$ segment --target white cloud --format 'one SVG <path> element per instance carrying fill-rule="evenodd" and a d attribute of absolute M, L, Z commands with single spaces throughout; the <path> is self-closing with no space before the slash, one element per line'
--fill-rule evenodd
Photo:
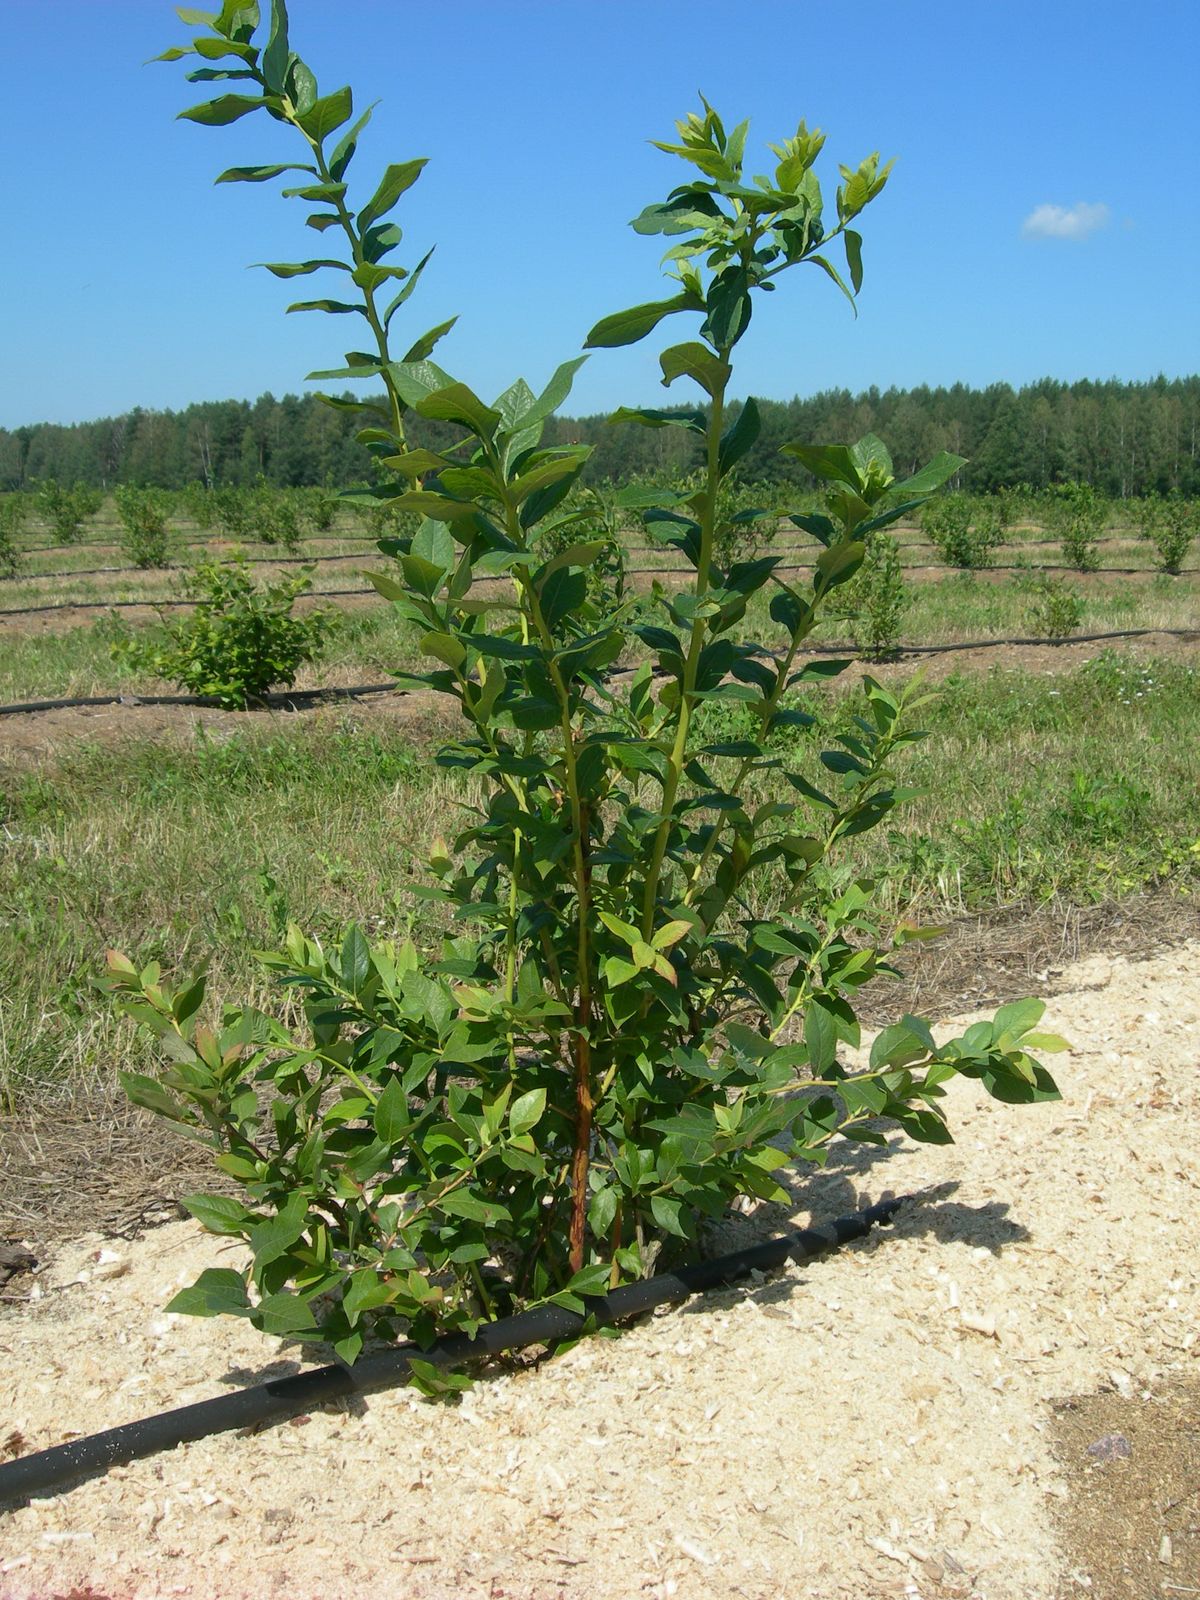
<path fill-rule="evenodd" d="M 1037 206 L 1023 221 L 1021 231 L 1023 237 L 1032 238 L 1078 240 L 1107 225 L 1110 219 L 1109 207 L 1103 203 L 1092 204 L 1080 202 L 1070 208 L 1048 203 Z"/>

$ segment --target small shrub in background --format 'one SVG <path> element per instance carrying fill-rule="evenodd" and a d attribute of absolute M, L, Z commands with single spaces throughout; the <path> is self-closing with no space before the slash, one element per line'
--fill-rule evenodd
<path fill-rule="evenodd" d="M 863 563 L 855 577 L 839 591 L 834 611 L 846 617 L 855 647 L 870 660 L 885 660 L 896 653 L 902 620 L 911 603 L 912 596 L 904 577 L 897 541 L 887 533 L 876 533 L 867 540 Z"/>
<path fill-rule="evenodd" d="M 281 545 L 291 553 L 298 551 L 303 537 L 300 505 L 291 494 L 260 484 L 255 490 L 253 498 L 253 527 L 256 538 L 271 545 Z"/>
<path fill-rule="evenodd" d="M 1155 550 L 1155 565 L 1159 571 L 1172 576 L 1177 576 L 1200 527 L 1200 505 L 1174 491 L 1167 497 L 1150 496 L 1138 503 L 1135 518 L 1140 537 L 1151 542 Z"/>
<path fill-rule="evenodd" d="M 220 530 L 229 537 L 240 539 L 251 536 L 254 525 L 254 509 L 251 491 L 228 485 L 212 492 L 212 509 L 215 521 Z"/>
<path fill-rule="evenodd" d="M 340 498 L 333 490 L 325 487 L 310 487 L 299 492 L 300 512 L 303 519 L 314 532 L 324 533 L 329 531 L 334 527 Z"/>
<path fill-rule="evenodd" d="M 539 535 L 538 551 L 546 561 L 567 552 L 584 540 L 595 547 L 595 556 L 586 571 L 589 599 L 603 614 L 624 603 L 630 594 L 624 533 L 625 508 L 622 497 L 608 488 L 576 487 L 570 497 L 570 514 Z"/>
<path fill-rule="evenodd" d="M 13 576 L 18 570 L 22 559 L 19 538 L 27 516 L 27 503 L 24 495 L 17 491 L 0 497 L 0 576 Z"/>
<path fill-rule="evenodd" d="M 118 485 L 114 492 L 117 513 L 124 530 L 121 541 L 121 549 L 138 568 L 167 568 L 171 559 L 171 535 L 168 520 L 169 502 L 165 494 L 153 489 L 138 488 L 130 485 Z"/>
<path fill-rule="evenodd" d="M 1109 501 L 1089 484 L 1071 481 L 1052 486 L 1047 504 L 1048 520 L 1059 536 L 1066 561 L 1079 572 L 1096 571 L 1099 566 L 1098 542 L 1108 522 L 1110 510 Z"/>
<path fill-rule="evenodd" d="M 1025 483 L 1007 486 L 996 491 L 992 497 L 1002 529 L 1007 530 L 1015 527 L 1029 518 L 1035 496 L 1032 487 Z"/>
<path fill-rule="evenodd" d="M 1039 636 L 1054 640 L 1066 638 L 1078 629 L 1082 620 L 1084 605 L 1082 597 L 1062 579 L 1043 577 L 1031 586 L 1031 602 L 1027 613 L 1031 631 Z"/>
<path fill-rule="evenodd" d="M 991 566 L 995 547 L 1001 542 L 1002 532 L 998 510 L 987 501 L 976 500 L 962 492 L 938 495 L 922 508 L 920 522 L 923 531 L 946 563 L 961 570 L 978 570 Z"/>
<path fill-rule="evenodd" d="M 295 601 L 311 587 L 310 572 L 258 586 L 241 560 L 227 563 L 204 563 L 185 579 L 184 592 L 198 602 L 189 617 L 166 627 L 166 640 L 132 636 L 115 645 L 113 654 L 190 692 L 212 697 L 232 708 L 243 708 L 275 688 L 290 688 L 301 665 L 317 658 L 336 619 L 327 611 L 317 610 L 300 617 L 292 614 Z"/>
<path fill-rule="evenodd" d="M 198 480 L 192 480 L 178 493 L 178 503 L 181 513 L 192 521 L 194 525 L 202 531 L 210 531 L 216 523 L 216 514 L 214 506 L 214 493 L 208 485 Z"/>
<path fill-rule="evenodd" d="M 100 492 L 79 483 L 68 487 L 60 484 L 53 477 L 43 481 L 36 490 L 35 503 L 40 517 L 61 543 L 68 544 L 78 542 L 85 521 L 97 513 L 104 501 Z"/>

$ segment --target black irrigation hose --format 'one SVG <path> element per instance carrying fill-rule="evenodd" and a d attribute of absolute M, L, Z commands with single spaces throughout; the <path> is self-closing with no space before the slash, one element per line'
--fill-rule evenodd
<path fill-rule="evenodd" d="M 19 552 L 23 555 L 93 548 L 97 549 L 116 548 L 121 544 L 121 539 L 116 537 L 112 539 L 92 539 L 40 546 L 26 546 Z M 200 536 L 182 536 L 176 542 L 186 547 L 205 547 L 218 539 L 238 543 L 238 536 L 214 530 Z M 378 542 L 376 535 L 368 533 L 326 533 L 305 535 L 305 543 L 328 542 L 335 540 Z M 250 538 L 252 544 L 263 544 L 269 542 Z M 107 527 L 96 531 L 109 531 Z M 111 531 L 120 533 L 115 527 Z"/>
<path fill-rule="evenodd" d="M 0 706 L 0 716 L 93 706 L 120 705 L 128 707 L 185 705 L 223 709 L 225 703 L 213 696 L 191 695 L 115 695 L 37 701 Z M 316 704 L 328 699 L 341 699 L 395 692 L 402 693 L 393 681 L 383 684 L 352 686 L 339 686 L 301 690 L 270 691 L 254 700 L 249 709 L 275 706 L 284 707 Z"/>
<path fill-rule="evenodd" d="M 108 566 L 85 569 L 70 568 L 50 571 L 26 571 L 19 569 L 15 572 L 6 574 L 0 580 L 27 582 L 100 575 L 142 574 L 147 575 L 153 572 L 186 572 L 194 569 L 186 565 L 168 567 Z M 339 554 L 312 555 L 262 556 L 245 557 L 245 565 L 266 564 L 280 566 L 295 564 L 315 564 L 338 561 L 361 560 L 367 553 L 363 551 L 349 551 Z"/>
<path fill-rule="evenodd" d="M 818 1228 L 800 1230 L 719 1258 L 683 1267 L 586 1300 L 584 1315 L 556 1306 L 544 1306 L 481 1326 L 474 1339 L 458 1334 L 440 1340 L 427 1350 L 409 1344 L 364 1357 L 352 1367 L 334 1364 L 161 1413 L 0 1464 L 0 1503 L 9 1505 L 62 1488 L 81 1477 L 99 1474 L 111 1467 L 220 1432 L 266 1425 L 333 1400 L 399 1384 L 408 1376 L 413 1357 L 437 1367 L 456 1368 L 473 1360 L 530 1345 L 568 1339 L 759 1272 L 781 1269 L 789 1260 L 804 1262 L 866 1235 L 874 1226 L 891 1222 L 900 1206 L 918 1196 L 908 1195 L 886 1200 Z"/>
<path fill-rule="evenodd" d="M 943 564 L 906 565 L 901 568 L 904 573 L 925 572 L 939 572 L 948 577 L 958 576 L 966 572 L 976 576 L 989 572 L 1021 572 L 1033 577 L 1044 573 L 1061 572 L 1091 577 L 1118 576 L 1158 576 L 1158 569 L 1118 567 L 1093 569 L 1081 574 L 1078 568 L 1067 565 L 1046 563 L 1035 567 L 1019 564 L 997 564 L 981 569 L 966 569 L 950 567 Z M 633 567 L 627 569 L 626 577 L 690 574 L 690 569 L 682 564 L 662 567 Z M 777 573 L 805 573 L 816 570 L 813 563 L 779 565 L 773 570 Z M 1176 576 L 1200 575 L 1200 567 L 1182 568 Z"/>
<path fill-rule="evenodd" d="M 897 645 L 889 659 L 915 655 L 931 655 L 1009 646 L 1059 646 L 1156 635 L 1200 640 L 1200 629 L 1144 628 L 1055 638 L 1035 637 L 1000 638 L 930 645 Z M 221 709 L 223 703 L 212 697 L 193 695 L 167 695 L 116 694 L 103 696 L 55 699 L 0 705 L 0 716 L 35 713 L 92 706 L 121 705 L 125 707 L 187 705 Z M 269 692 L 254 703 L 258 706 L 295 706 L 315 704 L 328 699 L 350 698 L 394 692 L 402 695 L 410 691 L 398 689 L 394 683 Z M 850 644 L 807 644 L 806 654 L 869 659 Z M 635 667 L 613 669 L 609 676 L 629 675 Z"/>
<path fill-rule="evenodd" d="M 202 602 L 191 600 L 149 598 L 137 600 L 121 600 L 63 601 L 23 607 L 0 609 L 0 617 L 27 615 L 60 611 L 91 610 L 192 608 Z M 311 599 L 337 598 L 375 595 L 374 589 L 357 587 L 352 589 L 339 589 L 308 591 L 300 598 Z"/>

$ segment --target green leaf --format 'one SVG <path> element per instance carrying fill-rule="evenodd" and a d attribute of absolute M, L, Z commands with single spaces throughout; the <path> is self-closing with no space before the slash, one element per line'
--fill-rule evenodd
<path fill-rule="evenodd" d="M 846 229 L 843 236 L 848 269 L 854 293 L 857 294 L 861 288 L 863 273 L 861 254 L 862 240 L 860 234 L 853 230 Z"/>
<path fill-rule="evenodd" d="M 178 119 L 189 120 L 205 125 L 216 126 L 229 124 L 266 105 L 265 99 L 229 94 L 178 113 Z"/>
<path fill-rule="evenodd" d="M 932 493 L 967 464 L 966 458 L 943 451 L 917 473 L 905 480 L 890 485 L 892 494 L 925 495 Z"/>
<path fill-rule="evenodd" d="M 821 255 L 811 255 L 807 259 L 822 269 L 844 294 L 857 316 L 857 306 L 854 294 L 837 270 L 827 258 Z"/>
<path fill-rule="evenodd" d="M 393 1290 L 374 1270 L 360 1270 L 353 1274 L 342 1296 L 342 1308 L 352 1325 L 356 1324 L 362 1312 L 386 1304 L 391 1300 Z"/>
<path fill-rule="evenodd" d="M 416 182 L 429 158 L 419 158 L 407 162 L 389 165 L 373 197 L 358 214 L 358 226 L 364 231 L 380 218 L 389 212 L 403 194 Z"/>
<path fill-rule="evenodd" d="M 703 412 L 693 411 L 619 407 L 607 420 L 612 424 L 631 422 L 653 428 L 676 426 L 685 428 L 702 436 L 707 433 L 707 417 Z"/>
<path fill-rule="evenodd" d="M 288 22 L 285 0 L 271 0 L 271 20 L 266 47 L 262 55 L 261 68 L 266 85 L 272 92 L 280 93 L 284 90 L 289 55 Z"/>
<path fill-rule="evenodd" d="M 678 1237 L 687 1238 L 687 1231 L 682 1220 L 682 1202 L 674 1197 L 662 1194 L 651 1196 L 650 1207 L 655 1223 L 666 1232 Z"/>
<path fill-rule="evenodd" d="M 1013 1067 L 1003 1070 L 989 1065 L 980 1075 L 980 1080 L 989 1094 L 994 1098 L 1004 1103 L 1017 1105 L 1056 1101 L 1061 1100 L 1061 1094 L 1049 1072 L 1041 1065 L 1033 1065 L 1033 1082 L 1029 1081 Z"/>
<path fill-rule="evenodd" d="M 278 1292 L 264 1297 L 254 1309 L 252 1316 L 253 1323 L 266 1333 L 281 1337 L 291 1333 L 314 1329 L 316 1324 L 312 1311 L 307 1302 L 294 1293 Z"/>
<path fill-rule="evenodd" d="M 351 924 L 345 933 L 340 952 L 339 962 L 342 981 L 356 994 L 364 984 L 371 969 L 370 948 L 360 927 L 356 924 Z"/>
<path fill-rule="evenodd" d="M 583 572 L 576 569 L 560 568 L 551 574 L 542 585 L 539 600 L 547 627 L 553 630 L 569 615 L 579 610 L 587 600 L 587 578 Z"/>
<path fill-rule="evenodd" d="M 404 356 L 404 363 L 418 363 L 426 359 L 436 345 L 453 327 L 458 320 L 455 316 L 429 330 L 416 341 Z M 424 263 L 422 262 L 414 271 L 405 288 L 410 292 Z M 393 300 L 388 312 L 389 318 L 398 303 Z"/>
<path fill-rule="evenodd" d="M 378 100 L 366 109 L 339 141 L 328 160 L 328 167 L 331 175 L 335 181 L 341 181 L 356 151 L 358 138 L 370 120 Z"/>
<path fill-rule="evenodd" d="M 307 1200 L 303 1193 L 293 1192 L 275 1216 L 251 1229 L 249 1235 L 249 1243 L 254 1256 L 256 1269 L 260 1269 L 283 1255 L 303 1234 L 307 1225 Z"/>
<path fill-rule="evenodd" d="M 818 558 L 814 579 L 814 587 L 833 588 L 850 580 L 862 565 L 866 549 L 861 541 L 844 541 L 830 547 Z"/>
<path fill-rule="evenodd" d="M 360 305 L 326 299 L 317 299 L 293 303 L 286 308 L 287 313 L 314 311 L 319 311 L 331 314 L 355 314 L 364 315 L 364 308 Z"/>
<path fill-rule="evenodd" d="M 1041 1019 L 1045 1011 L 1045 1003 L 1034 997 L 1006 1004 L 998 1009 L 993 1020 L 994 1036 L 998 1042 L 1006 1033 L 1019 1038 L 1029 1032 Z"/>
<path fill-rule="evenodd" d="M 182 1121 L 185 1116 L 184 1106 L 155 1079 L 143 1074 L 119 1070 L 118 1074 L 123 1090 L 132 1104 L 148 1109 L 175 1121 Z"/>
<path fill-rule="evenodd" d="M 210 1268 L 203 1271 L 195 1283 L 179 1291 L 164 1309 L 169 1312 L 207 1317 L 225 1314 L 249 1316 L 250 1307 L 244 1280 L 239 1272 L 227 1268 Z"/>
<path fill-rule="evenodd" d="M 540 1121 L 545 1111 L 547 1097 L 545 1088 L 536 1088 L 521 1095 L 513 1102 L 509 1114 L 510 1131 L 514 1136 L 528 1132 Z"/>
<path fill-rule="evenodd" d="M 668 386 L 681 376 L 689 376 L 712 397 L 728 380 L 731 370 L 728 363 L 723 361 L 705 344 L 695 341 L 670 347 L 662 352 L 659 358 L 663 376 L 663 385 Z"/>
<path fill-rule="evenodd" d="M 228 1235 L 236 1235 L 245 1231 L 247 1227 L 262 1220 L 238 1201 L 230 1197 L 209 1195 L 190 1195 L 182 1198 L 180 1203 L 210 1232 Z"/>
<path fill-rule="evenodd" d="M 353 113 L 352 90 L 347 85 L 328 96 L 317 99 L 311 107 L 298 118 L 301 128 L 318 144 L 329 134 L 349 120 Z"/>
<path fill-rule="evenodd" d="M 279 163 L 273 164 L 229 168 L 214 179 L 215 183 L 238 182 L 260 183 L 289 171 L 299 171 L 309 173 L 316 176 L 316 168 L 294 163 Z"/>
<path fill-rule="evenodd" d="M 412 1122 L 406 1095 L 399 1078 L 393 1078 L 382 1091 L 376 1105 L 373 1120 L 375 1131 L 381 1141 L 388 1145 L 395 1145 L 403 1139 Z"/>
<path fill-rule="evenodd" d="M 425 418 L 454 422 L 467 428 L 478 437 L 491 440 L 502 419 L 499 413 L 484 403 L 465 383 L 452 382 L 415 402 L 415 409 Z"/>
<path fill-rule="evenodd" d="M 751 398 L 747 398 L 735 422 L 721 435 L 718 462 L 720 474 L 724 477 L 739 460 L 747 454 L 759 437 L 761 426 L 761 418 L 756 402 Z"/>
<path fill-rule="evenodd" d="M 807 470 L 822 481 L 843 483 L 855 490 L 859 488 L 858 476 L 851 450 L 843 446 L 809 446 L 800 441 L 793 441 L 781 447 L 782 452 L 796 457 Z"/>
<path fill-rule="evenodd" d="M 467 660 L 468 652 L 464 644 L 457 638 L 449 633 L 434 631 L 424 635 L 420 642 L 421 653 L 439 660 L 454 670 L 460 669 Z"/>
<path fill-rule="evenodd" d="M 347 264 L 332 258 L 322 258 L 300 263 L 283 263 L 263 262 L 254 264 L 263 268 L 279 278 L 284 279 L 310 274 L 323 268 L 332 268 L 340 270 L 347 270 Z"/>
<path fill-rule="evenodd" d="M 585 341 L 585 348 L 614 348 L 634 343 L 646 336 L 666 317 L 680 311 L 704 309 L 703 303 L 692 293 L 684 292 L 667 300 L 645 303 L 605 317 L 592 328 Z"/>
<path fill-rule="evenodd" d="M 452 1397 L 470 1388 L 471 1380 L 464 1374 L 444 1372 L 432 1364 L 413 1356 L 409 1361 L 409 1365 L 413 1386 L 430 1398 Z"/>

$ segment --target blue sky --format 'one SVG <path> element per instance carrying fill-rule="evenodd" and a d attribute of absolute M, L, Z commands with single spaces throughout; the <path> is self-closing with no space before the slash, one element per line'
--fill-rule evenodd
<path fill-rule="evenodd" d="M 291 0 L 292 39 L 327 91 L 349 81 L 359 108 L 382 97 L 351 174 L 364 201 L 386 162 L 428 155 L 430 166 L 395 214 L 407 236 L 396 259 L 410 265 L 433 243 L 438 249 L 403 325 L 412 335 L 457 312 L 461 320 L 438 360 L 489 396 L 522 373 L 535 383 L 573 353 L 599 316 L 660 295 L 659 241 L 633 235 L 627 220 L 683 178 L 683 164 L 649 147 L 706 94 L 729 122 L 750 116 L 752 152 L 792 133 L 800 116 L 828 132 L 822 177 L 876 149 L 898 160 L 889 188 L 862 219 L 866 275 L 857 321 L 831 284 L 811 268 L 790 274 L 740 346 L 737 390 L 777 398 L 844 387 L 1183 375 L 1200 367 L 1199 5 L 1193 0 L 1039 0 L 763 0 L 751 7 L 687 0 Z M 189 32 L 161 0 L 0 0 L 7 45 L 0 68 L 7 188 L 0 267 L 0 425 L 80 420 L 129 408 L 302 390 L 309 369 L 340 364 L 348 319 L 283 314 L 290 287 L 247 264 L 313 254 L 302 202 L 280 200 L 273 185 L 212 185 L 222 167 L 294 156 L 289 133 L 259 114 L 218 130 L 175 120 L 177 110 L 207 96 L 183 81 L 184 66 L 142 63 Z M 591 357 L 566 408 L 578 413 L 661 400 L 655 350 L 685 334 L 681 323 L 669 339 Z"/>

